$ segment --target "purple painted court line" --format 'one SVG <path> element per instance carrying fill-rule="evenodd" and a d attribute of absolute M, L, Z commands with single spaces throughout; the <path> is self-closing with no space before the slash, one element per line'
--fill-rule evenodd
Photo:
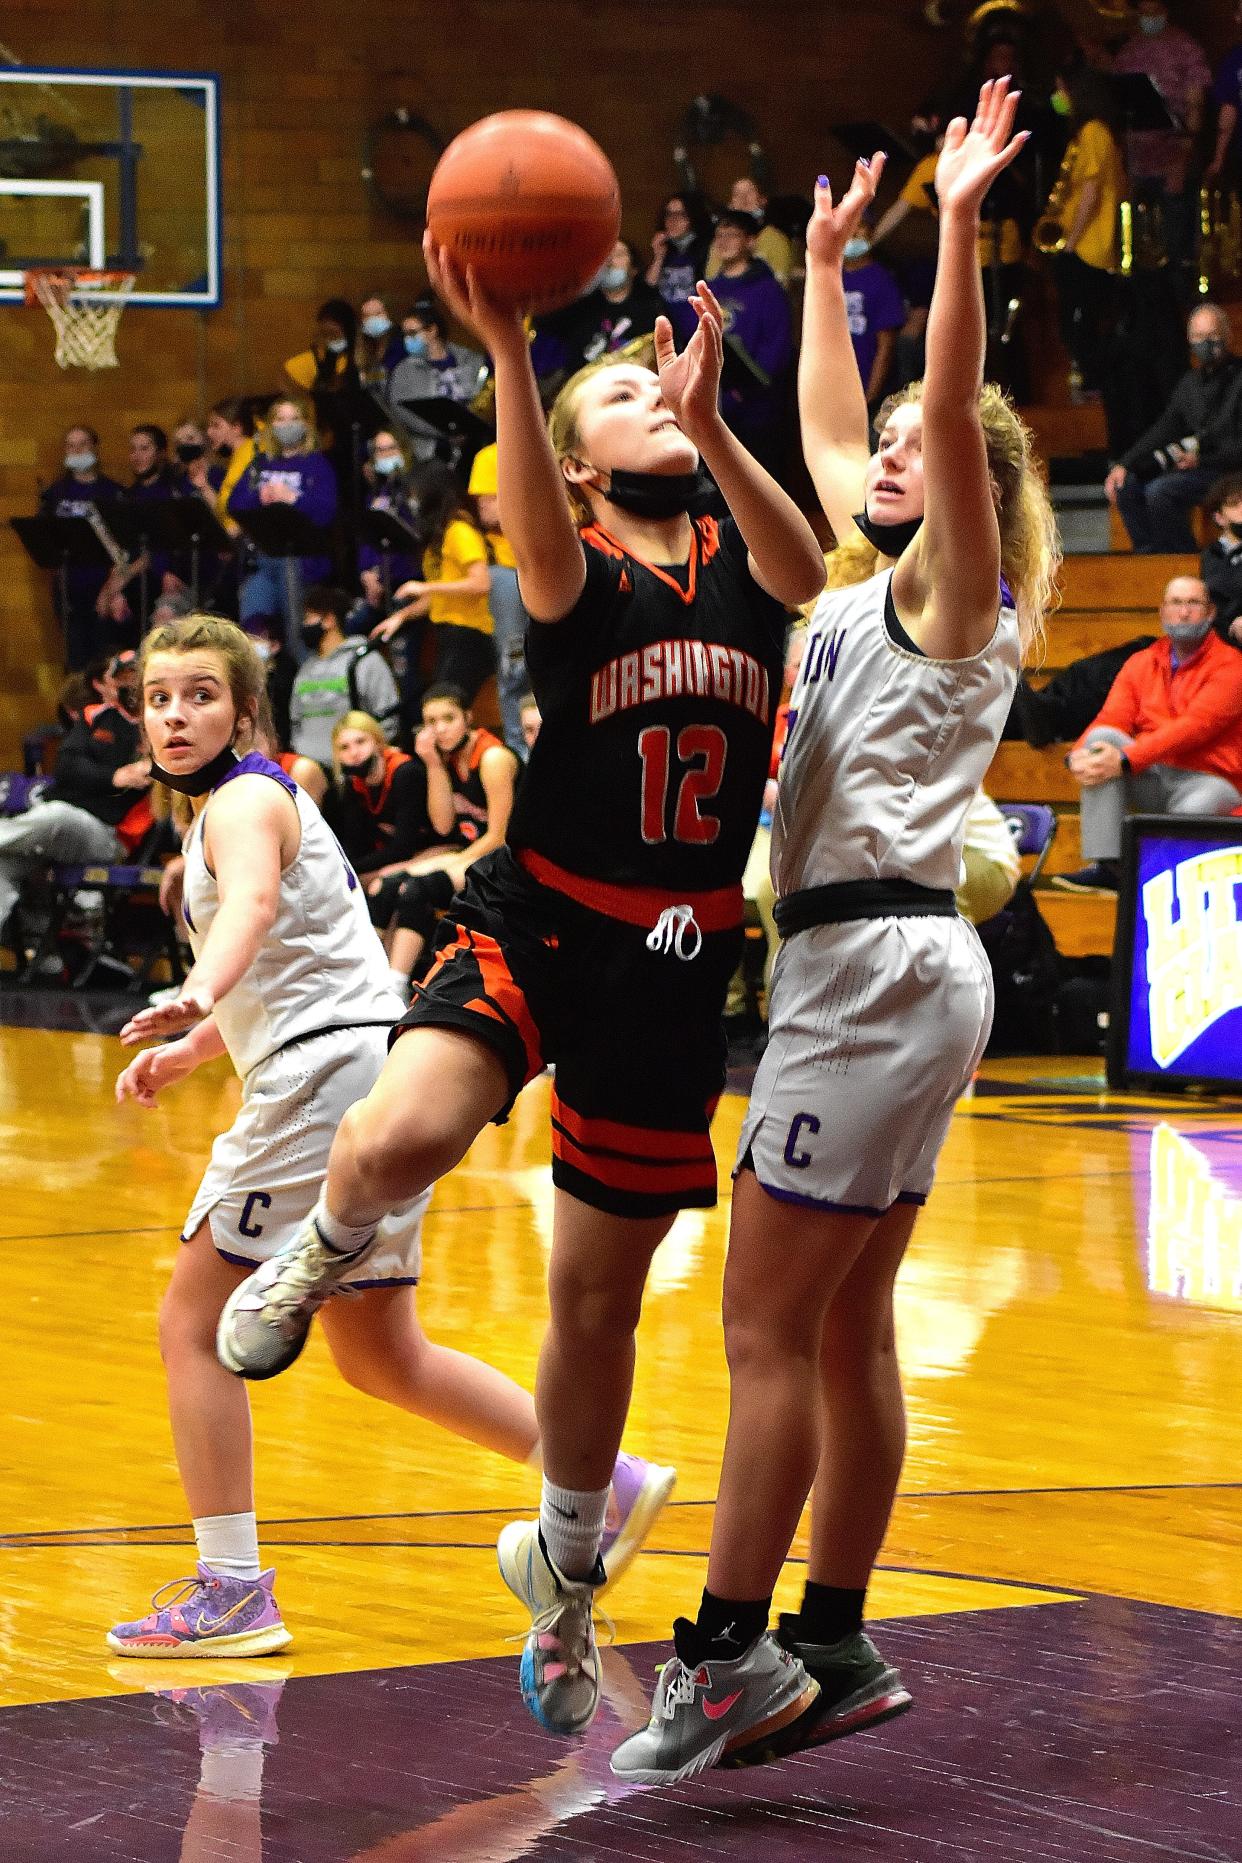
<path fill-rule="evenodd" d="M 916 1693 L 916 1711 L 883 1728 L 772 1767 L 710 1774 L 690 1785 L 656 1791 L 622 1787 L 608 1772 L 607 1754 L 638 1717 L 663 1647 L 647 1645 L 606 1653 L 606 1702 L 586 1739 L 562 1743 L 536 1729 L 517 1697 L 516 1658 L 281 1681 L 277 1666 L 251 1665 L 270 1682 L 205 1688 L 211 1665 L 189 1665 L 183 1702 L 149 1696 L 17 1708 L 0 1712 L 0 1856 L 8 1863 L 171 1863 L 182 1857 L 213 1863 L 504 1863 L 523 1857 L 621 1863 L 738 1859 L 798 1863 L 809 1857 L 923 1863 L 1158 1863 L 1162 1858 L 1231 1863 L 1242 1860 L 1242 1623 L 1113 1599 L 907 1620 L 883 1627 L 879 1641 Z"/>

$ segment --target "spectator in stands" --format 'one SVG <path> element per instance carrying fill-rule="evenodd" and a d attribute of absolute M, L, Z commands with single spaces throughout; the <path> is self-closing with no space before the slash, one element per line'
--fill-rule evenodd
<path fill-rule="evenodd" d="M 886 390 L 894 363 L 897 335 L 906 320 L 906 306 L 900 287 L 890 271 L 873 256 L 869 222 L 865 217 L 857 232 L 845 243 L 843 263 L 843 277 L 848 323 L 853 348 L 868 406 L 874 408 Z"/>
<path fill-rule="evenodd" d="M 419 457 L 431 458 L 440 437 L 436 429 L 404 406 L 409 401 L 445 399 L 467 405 L 475 396 L 487 372 L 487 363 L 481 351 L 450 340 L 448 315 L 434 297 L 427 296 L 419 300 L 404 317 L 402 327 L 404 358 L 395 368 L 389 381 L 388 400 L 397 418 L 417 438 Z"/>
<path fill-rule="evenodd" d="M 363 711 L 378 720 L 387 738 L 396 734 L 400 720 L 399 694 L 386 658 L 366 640 L 348 639 L 342 626 L 351 606 L 351 597 L 343 590 L 321 585 L 306 590 L 301 636 L 308 655 L 295 673 L 290 702 L 290 747 L 299 755 L 309 757 L 332 773 L 332 731 L 346 712 Z"/>
<path fill-rule="evenodd" d="M 128 645 L 136 645 L 148 623 L 153 602 L 160 591 L 184 586 L 177 565 L 165 550 L 154 547 L 142 550 L 128 562 L 114 566 L 96 601 L 98 615 L 112 622 L 115 632 Z M 128 507 L 164 503 L 181 495 L 183 488 L 170 463 L 168 436 L 162 427 L 153 423 L 140 423 L 130 430 L 129 457 L 133 477 L 123 493 Z"/>
<path fill-rule="evenodd" d="M 389 376 L 406 354 L 400 330 L 396 327 L 385 298 L 379 294 L 373 294 L 363 301 L 360 311 L 359 334 L 356 346 L 355 357 L 362 385 L 382 393 L 386 391 Z"/>
<path fill-rule="evenodd" d="M 1060 172 L 1065 191 L 1058 218 L 1064 229 L 1064 247 L 1054 258 L 1062 338 L 1071 358 L 1070 385 L 1072 401 L 1101 394 L 1106 372 L 1106 346 L 1113 309 L 1114 277 L 1118 260 L 1118 210 L 1126 188 L 1125 170 L 1112 119 L 1113 103 L 1106 79 L 1091 67 L 1083 64 L 1056 82 L 1053 104 L 1068 120 L 1071 135 Z"/>
<path fill-rule="evenodd" d="M 1054 877 L 1053 886 L 1076 892 L 1116 891 L 1123 819 L 1127 812 L 1226 815 L 1242 806 L 1242 659 L 1213 632 L 1214 609 L 1204 581 L 1183 575 L 1167 583 L 1160 611 L 1163 638 L 1126 661 L 1097 717 L 1072 750 L 1066 763 L 1080 785 L 1081 843 L 1088 865 L 1079 871 Z"/>
<path fill-rule="evenodd" d="M 793 266 L 793 246 L 787 235 L 767 221 L 768 197 L 751 176 L 737 178 L 731 189 L 728 204 L 730 210 L 747 213 L 753 218 L 758 229 L 754 250 L 756 258 L 766 263 L 782 286 L 787 286 Z M 714 238 L 709 252 L 705 276 L 710 282 L 722 268 L 722 257 Z"/>
<path fill-rule="evenodd" d="M 99 470 L 99 437 L 92 427 L 79 423 L 66 431 L 63 446 L 63 471 L 39 496 L 39 515 L 63 518 L 90 518 L 101 514 L 105 519 L 108 506 L 123 495 L 120 484 Z M 68 565 L 64 573 L 53 578 L 53 598 L 64 635 L 66 666 L 70 671 L 82 668 L 104 648 L 107 626 L 97 610 L 98 599 L 109 578 L 109 569 L 103 565 Z"/>
<path fill-rule="evenodd" d="M 310 347 L 287 360 L 284 365 L 286 374 L 299 390 L 312 394 L 358 391 L 359 375 L 354 353 L 357 337 L 357 318 L 351 305 L 343 299 L 335 298 L 322 303 L 316 314 L 315 329 Z"/>
<path fill-rule="evenodd" d="M 1206 95 L 1212 75 L 1203 47 L 1191 34 L 1169 20 L 1173 0 L 1136 0 L 1137 29 L 1117 55 L 1113 68 L 1120 74 L 1144 74 L 1151 80 L 1176 123 L 1169 129 L 1129 131 L 1126 140 L 1126 159 L 1133 199 L 1158 207 L 1162 216 L 1163 243 L 1184 302 L 1189 302 L 1195 293 L 1192 272 L 1195 232 L 1195 199 L 1191 171 L 1195 142 L 1203 123 Z"/>
<path fill-rule="evenodd" d="M 256 454 L 229 494 L 228 511 L 235 516 L 271 506 L 285 505 L 295 509 L 313 524 L 327 528 L 337 515 L 337 482 L 327 458 L 318 450 L 309 406 L 298 397 L 280 397 L 269 406 L 267 425 L 275 453 Z M 289 598 L 297 583 L 286 567 L 287 560 L 255 550 L 253 566 L 243 579 L 239 593 L 239 615 L 243 622 L 254 614 L 282 614 L 296 626 L 301 618 Z M 331 571 L 331 560 L 327 552 L 297 559 L 302 585 L 321 582 Z"/>
<path fill-rule="evenodd" d="M 1231 177 L 1235 187 L 1242 179 L 1242 136 L 1238 130 L 1242 110 L 1242 40 L 1232 46 L 1220 64 L 1213 80 L 1212 95 L 1217 111 L 1215 138 L 1212 154 L 1204 170 L 1203 179 L 1206 184 L 1216 185 Z M 1242 28 L 1242 0 L 1234 9 L 1234 24 Z"/>
<path fill-rule="evenodd" d="M 571 372 L 654 332 L 656 318 L 666 310 L 663 298 L 642 276 L 638 252 L 628 240 L 619 237 L 592 290 L 569 310 L 564 335 L 567 370 Z"/>
<path fill-rule="evenodd" d="M 719 219 L 716 238 L 722 265 L 712 287 L 723 309 L 726 353 L 720 408 L 726 424 L 763 465 L 775 472 L 780 464 L 789 370 L 793 352 L 791 313 L 787 295 L 766 264 L 754 257 L 757 228 L 750 215 L 728 210 Z"/>
<path fill-rule="evenodd" d="M 1212 489 L 1206 504 L 1221 535 L 1204 549 L 1200 559 L 1200 573 L 1215 606 L 1215 629 L 1222 639 L 1242 648 L 1242 471 L 1224 476 Z"/>
<path fill-rule="evenodd" d="M 406 864 L 435 840 L 428 814 L 426 769 L 420 760 L 392 747 L 378 721 L 364 711 L 349 711 L 337 723 L 332 734 L 332 758 L 335 778 L 329 811 L 332 824 L 351 863 L 370 896 L 377 894 L 384 879 L 398 872 L 405 874 Z"/>
<path fill-rule="evenodd" d="M 191 430 L 194 423 L 184 423 L 173 434 L 183 495 L 200 498 L 231 535 L 240 536 L 236 522 L 227 516 L 227 495 L 254 456 L 254 445 L 244 405 L 238 398 L 215 404 L 196 440 Z M 202 549 L 199 558 L 198 606 L 214 612 L 236 615 L 238 589 L 237 552 Z"/>
<path fill-rule="evenodd" d="M 1150 553 L 1189 553 L 1198 549 L 1189 519 L 1220 474 L 1242 467 L 1242 359 L 1232 352 L 1229 320 L 1222 307 L 1205 302 L 1192 311 L 1186 326 L 1193 364 L 1176 385 L 1166 409 L 1110 470 L 1104 482 L 1106 494 L 1119 510 L 1135 551 Z"/>
<path fill-rule="evenodd" d="M 538 738 L 542 723 L 542 718 L 538 703 L 532 694 L 526 693 L 519 702 L 519 710 L 523 748 L 522 756 L 525 761 Z"/>
<path fill-rule="evenodd" d="M 687 194 L 676 194 L 667 198 L 660 208 L 652 241 L 652 257 L 645 274 L 646 282 L 658 291 L 680 333 L 687 334 L 693 322 L 687 303 L 699 279 L 704 277 L 709 248 L 708 225 L 701 203 Z"/>
<path fill-rule="evenodd" d="M 280 616 L 257 614 L 245 621 L 244 627 L 265 667 L 267 697 L 277 738 L 281 746 L 290 746 L 292 737 L 291 704 L 297 664 L 286 642 L 284 622 Z"/>
<path fill-rule="evenodd" d="M 142 748 L 133 654 L 116 656 L 108 665 L 102 702 L 87 707 L 80 721 L 71 727 L 58 750 L 53 797 L 33 804 L 24 814 L 0 821 L 0 942 L 17 951 L 22 943 L 18 929 L 8 922 L 27 876 L 44 865 L 121 862 L 146 837 L 151 827 L 149 763 Z"/>
<path fill-rule="evenodd" d="M 393 604 L 394 589 L 422 574 L 422 545 L 385 554 L 364 537 L 358 543 L 359 577 L 363 600 L 349 616 L 347 632 L 367 634 L 391 644 L 392 667 L 401 693 L 405 719 L 417 716 L 422 683 L 421 660 L 426 624 L 415 603 Z M 414 484 L 414 473 L 406 447 L 395 432 L 384 428 L 372 437 L 363 471 L 365 507 L 368 511 L 392 514 L 421 538 L 421 521 Z"/>
<path fill-rule="evenodd" d="M 205 428 L 194 419 L 188 418 L 177 424 L 172 433 L 171 458 L 171 473 L 178 484 L 181 495 L 186 495 L 188 489 L 194 489 L 188 470 L 193 466 L 207 466 L 209 447 Z"/>
<path fill-rule="evenodd" d="M 982 924 L 1004 908 L 1012 897 L 1021 876 L 1021 864 L 1014 838 L 1001 812 L 989 796 L 981 788 L 976 794 L 966 816 L 962 861 L 962 876 L 956 895 L 958 912 L 973 924 Z"/>
<path fill-rule="evenodd" d="M 206 481 L 219 498 L 223 495 L 227 507 L 227 493 L 254 457 L 254 424 L 245 401 L 239 397 L 228 397 L 214 404 L 208 414 L 205 428 L 209 449 L 204 471 Z"/>
<path fill-rule="evenodd" d="M 500 526 L 497 474 L 497 448 L 494 443 L 481 449 L 473 461 L 468 489 L 484 534 L 489 557 L 489 604 L 492 618 L 498 701 L 504 742 L 524 761 L 527 747 L 523 735 L 521 707 L 528 694 L 529 679 L 525 657 L 526 616 L 518 590 L 516 563 L 511 547 Z"/>
<path fill-rule="evenodd" d="M 423 576 L 406 582 L 396 589 L 396 598 L 414 618 L 427 615 L 433 627 L 435 644 L 434 683 L 460 686 L 470 706 L 482 685 L 496 670 L 487 544 L 450 468 L 441 462 L 430 462 L 421 469 L 416 485 L 424 550 Z M 375 633 L 386 640 L 395 630 L 387 621 Z"/>

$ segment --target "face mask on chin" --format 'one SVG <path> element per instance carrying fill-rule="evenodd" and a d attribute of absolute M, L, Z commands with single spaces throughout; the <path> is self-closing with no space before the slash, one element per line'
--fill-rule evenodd
<path fill-rule="evenodd" d="M 346 775 L 367 781 L 372 780 L 379 774 L 380 762 L 378 753 L 371 753 L 359 762 L 347 763 L 342 761 L 341 768 Z"/>
<path fill-rule="evenodd" d="M 1166 625 L 1164 631 L 1179 656 L 1185 656 L 1194 652 L 1206 639 L 1212 628 L 1211 619 L 1200 622 L 1188 623 L 1175 623 Z"/>
<path fill-rule="evenodd" d="M 714 482 L 700 464 L 693 472 L 674 474 L 645 473 L 616 468 L 612 469 L 608 489 L 603 494 L 608 502 L 635 516 L 659 520 L 672 519 L 683 515 L 692 517 L 704 515 L 709 508 L 714 492 Z"/>
<path fill-rule="evenodd" d="M 866 540 L 874 546 L 881 555 L 898 559 L 921 529 L 922 518 L 889 523 L 873 520 L 864 509 L 854 515 L 854 522 Z"/>
<path fill-rule="evenodd" d="M 152 759 L 151 773 L 154 780 L 183 795 L 197 797 L 205 794 L 217 785 L 240 760 L 231 746 L 226 746 L 221 752 L 195 772 L 180 774 L 169 772 Z"/>

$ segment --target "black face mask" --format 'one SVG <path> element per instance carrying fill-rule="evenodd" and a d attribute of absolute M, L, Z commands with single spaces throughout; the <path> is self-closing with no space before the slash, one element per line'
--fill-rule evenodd
<path fill-rule="evenodd" d="M 612 469 L 610 487 L 604 495 L 611 503 L 636 516 L 661 520 L 686 515 L 693 517 L 705 514 L 710 506 L 715 488 L 710 477 L 701 465 L 693 473 L 659 474 Z"/>
<path fill-rule="evenodd" d="M 204 456 L 206 449 L 202 444 L 194 443 L 178 443 L 175 448 L 176 456 L 181 463 L 187 464 L 192 463 Z"/>
<path fill-rule="evenodd" d="M 382 760 L 376 753 L 354 766 L 342 763 L 341 767 L 344 774 L 349 777 L 361 780 L 367 783 L 378 781 L 383 769 Z"/>
<path fill-rule="evenodd" d="M 922 518 L 892 523 L 882 523 L 872 520 L 864 510 L 854 514 L 853 521 L 866 540 L 884 556 L 899 558 L 921 528 Z"/>
<path fill-rule="evenodd" d="M 183 775 L 169 772 L 152 759 L 151 772 L 153 779 L 184 795 L 195 797 L 205 794 L 217 785 L 240 760 L 231 746 L 227 746 L 215 757 L 197 771 Z"/>
<path fill-rule="evenodd" d="M 300 627 L 299 632 L 303 644 L 312 651 L 318 648 L 322 638 L 323 630 L 322 625 L 318 624 L 313 625 L 305 624 Z"/>
<path fill-rule="evenodd" d="M 1190 343 L 1191 352 L 1203 370 L 1208 371 L 1220 365 L 1226 354 L 1225 342 L 1217 336 L 1195 340 Z"/>

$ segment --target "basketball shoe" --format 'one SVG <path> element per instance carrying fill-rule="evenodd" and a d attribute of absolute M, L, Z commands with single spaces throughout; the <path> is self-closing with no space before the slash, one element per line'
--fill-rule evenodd
<path fill-rule="evenodd" d="M 365 1249 L 344 1256 L 326 1245 L 312 1216 L 295 1239 L 262 1264 L 232 1292 L 222 1311 L 217 1330 L 217 1355 L 225 1368 L 249 1380 L 263 1380 L 278 1375 L 296 1360 L 305 1345 L 314 1315 L 357 1268 Z"/>
<path fill-rule="evenodd" d="M 755 1757 L 771 1757 L 764 1744 L 807 1713 L 818 1699 L 818 1686 L 797 1658 L 781 1648 L 767 1631 L 738 1658 L 729 1661 L 697 1660 L 697 1628 L 684 1618 L 674 1624 L 674 1657 L 662 1668 L 648 1725 L 622 1743 L 612 1755 L 611 1769 L 616 1776 L 636 1784 L 667 1784 L 693 1777 L 707 1768 L 740 1760 L 748 1749 L 760 1748 Z"/>
<path fill-rule="evenodd" d="M 508 1588 L 529 1609 L 533 1623 L 525 1642 L 520 1669 L 521 1694 L 534 1718 L 551 1733 L 576 1734 L 586 1730 L 596 1713 L 600 1691 L 600 1666 L 592 1615 L 594 1596 L 604 1583 L 604 1568 L 597 1556 L 595 1571 L 588 1580 L 572 1580 L 560 1572 L 547 1555 L 536 1521 L 514 1521 L 502 1530 L 496 1547 L 501 1575 Z"/>
<path fill-rule="evenodd" d="M 105 1638 L 111 1650 L 129 1657 L 169 1659 L 259 1656 L 285 1648 L 293 1639 L 284 1625 L 273 1594 L 274 1569 L 253 1580 L 221 1576 L 199 1562 L 196 1577 L 173 1581 L 159 1590 L 152 1599 L 153 1611 L 144 1619 L 116 1625 Z"/>
<path fill-rule="evenodd" d="M 885 1662 L 867 1633 L 859 1630 L 830 1645 L 808 1642 L 800 1636 L 798 1615 L 781 1614 L 776 1635 L 781 1646 L 800 1660 L 821 1691 L 802 1724 L 788 1730 L 792 1738 L 783 1750 L 797 1751 L 849 1735 L 900 1715 L 913 1705 L 897 1670 Z"/>
<path fill-rule="evenodd" d="M 676 1470 L 623 1452 L 618 1457 L 614 1469 L 604 1533 L 599 1550 L 607 1578 L 597 1589 L 601 1592 L 618 1581 L 631 1564 L 676 1484 Z"/>

